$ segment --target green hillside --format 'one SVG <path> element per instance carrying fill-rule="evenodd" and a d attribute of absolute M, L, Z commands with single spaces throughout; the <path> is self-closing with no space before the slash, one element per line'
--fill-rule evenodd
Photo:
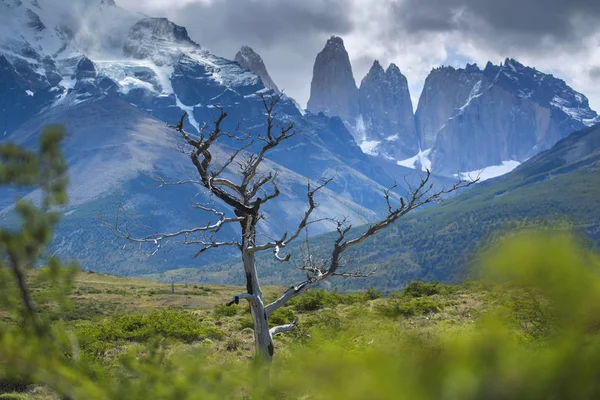
<path fill-rule="evenodd" d="M 573 134 L 553 147 L 528 161 L 511 173 L 494 180 L 484 182 L 456 197 L 436 206 L 414 213 L 348 253 L 348 270 L 378 268 L 375 276 L 363 279 L 339 279 L 333 283 L 343 289 L 374 287 L 384 290 L 395 290 L 416 279 L 456 282 L 467 276 L 469 264 L 475 250 L 504 233 L 531 227 L 545 227 L 549 229 L 569 229 L 584 235 L 597 245 L 600 241 L 600 125 Z M 192 269 L 181 269 L 148 276 L 152 279 L 183 282 L 216 282 L 243 283 L 240 267 L 235 260 Z M 265 256 L 260 265 L 263 280 L 271 284 L 289 285 L 303 276 L 291 265 L 283 265 Z M 330 234 L 313 238 L 313 248 L 322 255 L 336 237 Z M 288 250 L 297 255 L 299 250 L 295 247 Z"/>

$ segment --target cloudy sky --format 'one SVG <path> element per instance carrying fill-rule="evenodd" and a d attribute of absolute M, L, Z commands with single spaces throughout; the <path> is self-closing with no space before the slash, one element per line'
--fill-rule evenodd
<path fill-rule="evenodd" d="M 600 0 L 116 0 L 122 7 L 154 16 L 164 16 L 187 28 L 193 39 L 216 54 L 232 59 L 242 44 L 250 45 L 262 56 L 274 81 L 289 94 L 305 106 L 309 96 L 314 59 L 331 35 L 342 36 L 350 55 L 358 85 L 375 58 L 383 64 L 396 63 L 410 81 L 413 100 L 418 99 L 424 79 L 433 67 L 441 65 L 464 66 L 466 62 L 476 62 L 482 67 L 489 60 L 497 64 L 508 57 L 565 79 L 569 84 L 589 97 L 593 108 L 600 111 Z"/>

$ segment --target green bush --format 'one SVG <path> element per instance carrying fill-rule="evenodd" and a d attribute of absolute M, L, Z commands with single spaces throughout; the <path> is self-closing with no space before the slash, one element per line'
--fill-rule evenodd
<path fill-rule="evenodd" d="M 364 293 L 364 298 L 368 301 L 375 300 L 380 298 L 383 297 L 383 293 L 379 290 L 372 288 L 367 288 L 367 289 Z"/>
<path fill-rule="evenodd" d="M 103 354 L 112 347 L 111 343 L 122 341 L 145 342 L 155 337 L 177 340 L 188 343 L 208 338 L 219 339 L 223 337 L 223 333 L 214 327 L 204 325 L 193 315 L 185 311 L 167 310 L 160 310 L 147 314 L 136 313 L 121 315 L 116 315 L 97 321 L 87 323 L 79 328 L 77 332 L 82 349 L 87 353 L 98 356 Z"/>
<path fill-rule="evenodd" d="M 242 340 L 240 338 L 234 337 L 230 337 L 225 341 L 225 346 L 227 351 L 236 351 L 242 348 L 243 344 Z"/>
<path fill-rule="evenodd" d="M 225 304 L 219 304 L 214 308 L 213 313 L 213 314 L 217 320 L 223 317 L 231 317 L 237 315 L 238 311 L 238 307 L 234 306 L 236 305 L 228 306 Z"/>
<path fill-rule="evenodd" d="M 425 297 L 423 298 L 415 298 L 403 299 L 393 298 L 383 303 L 376 305 L 376 311 L 380 313 L 381 315 L 392 318 L 396 318 L 402 316 L 406 317 L 423 315 L 431 313 L 436 313 L 442 310 L 443 306 L 440 302 L 430 298 Z"/>
<path fill-rule="evenodd" d="M 271 325 L 284 325 L 290 323 L 296 319 L 296 315 L 292 308 L 284 307 L 279 309 L 272 313 L 269 317 L 269 321 Z"/>
<path fill-rule="evenodd" d="M 317 310 L 328 307 L 334 307 L 341 303 L 342 296 L 336 293 L 327 292 L 322 290 L 310 290 L 302 295 L 291 300 L 288 305 L 298 311 L 304 312 Z"/>
<path fill-rule="evenodd" d="M 247 313 L 248 314 L 244 314 L 242 318 L 241 317 L 238 323 L 238 330 L 243 331 L 241 330 L 248 329 L 248 328 L 253 330 L 254 328 L 254 323 L 251 314 Z"/>
<path fill-rule="evenodd" d="M 419 281 L 413 281 L 405 287 L 402 293 L 403 294 L 410 297 L 421 297 L 430 296 L 438 294 L 448 294 L 452 290 L 450 285 L 446 285 L 435 282 L 430 282 L 430 283 Z"/>

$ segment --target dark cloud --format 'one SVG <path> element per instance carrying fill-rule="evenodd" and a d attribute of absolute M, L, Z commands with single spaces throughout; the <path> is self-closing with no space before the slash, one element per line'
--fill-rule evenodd
<path fill-rule="evenodd" d="M 480 33 L 491 37 L 500 34 L 513 40 L 517 37 L 521 37 L 525 40 L 521 44 L 530 45 L 532 40 L 550 39 L 556 43 L 573 42 L 586 32 L 594 31 L 597 27 L 592 23 L 582 26 L 581 21 L 600 21 L 600 0 L 405 0 L 394 5 L 396 18 L 407 31 L 465 31 L 475 34 Z"/>
<path fill-rule="evenodd" d="M 592 80 L 600 80 L 600 66 L 595 66 L 597 67 L 592 67 L 589 71 L 589 75 Z"/>
<path fill-rule="evenodd" d="M 343 1 L 329 0 L 304 0 L 300 1 L 278 0 L 218 0 L 208 3 L 191 3 L 177 10 L 174 16 L 202 43 L 206 44 L 235 41 L 242 44 L 244 41 L 259 42 L 267 47 L 284 41 L 290 45 L 301 45 L 301 43 L 290 42 L 290 38 L 308 40 L 316 34 L 325 33 L 329 34 L 334 33 L 343 34 L 351 31 L 353 27 L 349 13 L 344 10 Z"/>

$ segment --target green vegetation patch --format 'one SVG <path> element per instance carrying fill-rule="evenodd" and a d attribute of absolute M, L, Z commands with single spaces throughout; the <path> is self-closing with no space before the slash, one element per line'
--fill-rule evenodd
<path fill-rule="evenodd" d="M 115 343 L 127 341 L 136 342 L 146 342 L 153 338 L 173 339 L 186 343 L 190 343 L 208 338 L 217 339 L 223 338 L 224 334 L 217 328 L 203 323 L 193 314 L 185 311 L 173 310 L 157 310 L 149 313 L 136 313 L 115 315 L 96 321 L 89 321 L 79 327 L 76 332 L 80 342 L 81 349 L 85 352 L 96 356 L 105 354 Z"/>

